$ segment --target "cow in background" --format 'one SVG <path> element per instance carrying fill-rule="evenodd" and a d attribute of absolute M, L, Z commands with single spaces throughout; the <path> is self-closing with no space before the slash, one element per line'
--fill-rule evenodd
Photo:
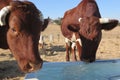
<path fill-rule="evenodd" d="M 41 31 L 42 31 L 46 28 L 48 24 L 48 20 L 44 20 L 42 14 L 36 7 L 33 3 L 28 1 L 8 0 L 0 0 L 0 48 L 6 49 L 10 49 L 10 50 L 13 54 L 18 63 L 18 64 L 22 71 L 27 72 L 32 72 L 37 70 L 41 68 L 43 63 L 43 61 L 40 56 L 39 53 L 38 49 L 39 39 Z"/>
<path fill-rule="evenodd" d="M 82 0 L 76 7 L 65 12 L 64 16 L 62 20 L 61 27 L 62 34 L 64 35 L 66 43 L 66 61 L 70 61 L 70 52 L 72 52 L 72 55 L 73 61 L 77 61 L 75 50 L 77 44 L 78 54 L 78 59 L 84 61 L 91 62 L 95 61 L 96 56 L 96 52 L 100 42 L 101 41 L 102 33 L 101 31 L 104 30 L 110 30 L 117 26 L 118 22 L 118 20 L 103 18 L 102 19 L 99 10 L 99 9 L 95 0 Z"/>

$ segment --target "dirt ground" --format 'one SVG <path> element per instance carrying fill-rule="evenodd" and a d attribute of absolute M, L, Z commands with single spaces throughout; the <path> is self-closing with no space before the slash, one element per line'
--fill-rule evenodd
<path fill-rule="evenodd" d="M 45 44 L 44 49 L 39 49 L 39 50 L 44 61 L 55 62 L 65 62 L 65 45 L 64 38 L 61 33 L 60 28 L 60 26 L 55 24 L 49 24 L 49 25 L 45 31 L 43 32 L 42 33 L 43 37 L 44 35 L 44 40 Z M 102 31 L 103 33 L 102 39 L 97 52 L 96 59 L 102 59 L 100 60 L 111 59 L 119 59 L 120 57 L 120 26 L 117 26 L 116 28 L 110 31 Z M 0 80 L 24 80 L 24 78 L 25 74 L 20 71 L 16 61 L 13 56 L 11 52 L 8 50 L 6 50 L 0 49 Z M 52 40 L 51 38 L 52 36 Z"/>

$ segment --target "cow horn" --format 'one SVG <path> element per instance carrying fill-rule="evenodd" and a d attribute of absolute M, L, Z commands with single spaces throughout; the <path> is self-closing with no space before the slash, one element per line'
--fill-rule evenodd
<path fill-rule="evenodd" d="M 78 22 L 82 22 L 81 21 L 82 18 L 79 18 L 78 21 Z"/>
<path fill-rule="evenodd" d="M 5 20 L 8 13 L 10 12 L 11 6 L 7 6 L 3 8 L 0 10 L 0 26 L 2 26 L 6 25 L 6 24 Z"/>
<path fill-rule="evenodd" d="M 99 18 L 99 22 L 102 24 L 107 23 L 109 23 L 110 19 L 108 18 Z"/>

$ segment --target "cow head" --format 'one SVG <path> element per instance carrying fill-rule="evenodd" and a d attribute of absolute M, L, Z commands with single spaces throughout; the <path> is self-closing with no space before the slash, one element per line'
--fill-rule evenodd
<path fill-rule="evenodd" d="M 0 25 L 4 27 L 8 27 L 7 35 L 7 39 L 8 45 L 10 49 L 17 61 L 22 71 L 27 72 L 31 72 L 40 69 L 42 66 L 43 61 L 42 60 L 40 57 L 38 50 L 38 45 L 40 34 L 40 32 L 48 25 L 44 25 L 44 23 L 46 23 L 46 21 L 44 22 L 43 18 L 42 17 L 41 12 L 35 7 L 33 3 L 26 1 L 23 2 L 19 1 L 12 1 L 9 6 L 3 8 L 0 13 Z"/>
<path fill-rule="evenodd" d="M 89 62 L 91 62 L 95 61 L 96 53 L 98 47 L 101 39 L 102 34 L 101 31 L 101 30 L 105 29 L 103 30 L 110 30 L 117 26 L 118 22 L 118 20 L 114 20 L 105 18 L 100 18 L 92 16 L 93 17 L 89 17 L 79 18 L 79 26 L 73 26 L 75 25 L 69 26 L 68 25 L 68 29 L 74 32 L 78 32 L 80 36 L 82 44 L 81 60 Z"/>

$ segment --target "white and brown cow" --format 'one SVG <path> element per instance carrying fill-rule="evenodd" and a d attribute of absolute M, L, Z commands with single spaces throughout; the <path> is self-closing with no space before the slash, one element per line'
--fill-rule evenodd
<path fill-rule="evenodd" d="M 101 18 L 101 16 L 99 10 L 99 9 L 95 0 L 82 0 L 76 7 L 65 12 L 64 16 L 62 20 L 61 29 L 62 33 L 66 39 L 66 61 L 70 61 L 70 53 L 72 50 L 72 55 L 73 61 L 77 61 L 75 50 L 77 44 L 78 54 L 78 59 L 84 61 L 91 62 L 95 61 L 96 56 L 96 52 L 98 47 L 101 40 L 102 32 L 100 31 L 105 30 L 110 30 L 114 28 L 118 23 L 118 21 L 116 20 L 109 19 L 105 18 Z"/>
<path fill-rule="evenodd" d="M 6 49 L 10 49 L 17 61 L 19 66 L 20 67 L 22 71 L 26 72 L 30 72 L 35 71 L 41 68 L 43 63 L 43 61 L 40 56 L 39 53 L 38 49 L 39 39 L 41 31 L 42 31 L 46 28 L 48 24 L 48 20 L 44 20 L 42 14 L 36 7 L 33 3 L 28 1 L 8 0 L 0 0 L 0 48 Z"/>

